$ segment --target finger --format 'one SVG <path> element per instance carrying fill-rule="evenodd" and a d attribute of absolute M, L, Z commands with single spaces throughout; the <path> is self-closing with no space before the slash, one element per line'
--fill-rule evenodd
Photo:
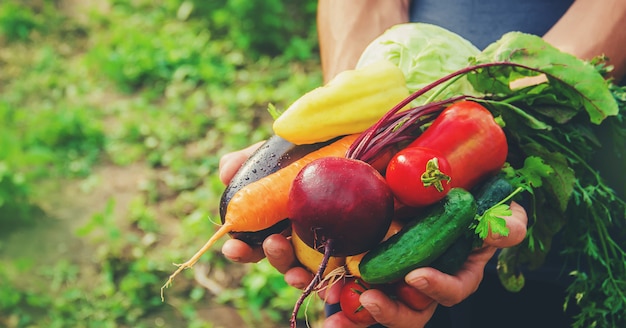
<path fill-rule="evenodd" d="M 293 267 L 284 273 L 284 278 L 288 285 L 300 289 L 304 289 L 311 281 L 314 275 L 306 269 L 302 267 Z"/>
<path fill-rule="evenodd" d="M 507 237 L 497 234 L 493 234 L 490 232 L 484 242 L 485 244 L 500 248 L 512 247 L 522 242 L 526 235 L 527 231 L 527 223 L 528 221 L 526 212 L 524 208 L 516 202 L 511 202 L 510 208 L 512 212 L 512 216 L 503 217 L 506 221 L 506 225 L 509 229 L 509 233 Z"/>
<path fill-rule="evenodd" d="M 455 275 L 449 275 L 429 267 L 420 268 L 412 271 L 404 278 L 407 283 L 433 299 L 438 303 L 447 306 L 452 306 L 459 303 L 476 291 L 483 278 L 484 267 L 491 257 L 495 254 L 496 248 L 492 247 L 484 247 L 472 252 L 463 266 Z"/>
<path fill-rule="evenodd" d="M 416 311 L 412 310 L 400 302 L 394 301 L 387 296 L 381 290 L 371 289 L 364 292 L 359 299 L 364 308 L 368 310 L 375 320 L 387 327 L 392 328 L 405 328 L 424 327 L 434 313 L 437 304 L 433 302 L 428 308 L 422 311 Z"/>
<path fill-rule="evenodd" d="M 318 296 L 328 304 L 334 304 L 339 302 L 339 298 L 341 289 L 344 284 L 345 279 L 338 279 L 331 282 L 330 281 L 323 287 L 318 291 Z"/>
<path fill-rule="evenodd" d="M 323 324 L 323 328 L 364 328 L 365 326 L 356 324 L 349 319 L 340 311 L 326 318 Z"/>
<path fill-rule="evenodd" d="M 257 149 L 262 145 L 264 141 L 261 141 L 250 146 L 246 148 L 223 155 L 220 159 L 219 164 L 219 178 L 224 184 L 228 184 L 232 178 L 246 160 Z"/>
<path fill-rule="evenodd" d="M 222 252 L 226 258 L 230 259 L 231 261 L 243 263 L 254 263 L 259 261 L 265 257 L 263 250 L 259 247 L 252 247 L 244 242 L 240 240 L 234 239 L 228 239 L 222 247 Z"/>
<path fill-rule="evenodd" d="M 279 272 L 284 274 L 286 272 L 297 264 L 297 262 L 291 242 L 284 236 L 277 233 L 266 238 L 263 243 L 263 249 L 267 258 L 271 265 L 275 267 Z"/>

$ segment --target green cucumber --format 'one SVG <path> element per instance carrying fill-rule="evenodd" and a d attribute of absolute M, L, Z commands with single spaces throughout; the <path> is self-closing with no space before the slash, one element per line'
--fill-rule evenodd
<path fill-rule="evenodd" d="M 452 244 L 449 248 L 430 264 L 430 266 L 442 272 L 449 274 L 453 274 L 457 272 L 465 262 L 474 247 L 482 245 L 482 241 L 473 231 L 468 230 Z M 483 183 L 479 187 L 472 191 L 477 205 L 477 214 L 481 215 L 487 210 L 511 194 L 514 189 L 510 182 L 500 175 L 497 175 Z"/>
<path fill-rule="evenodd" d="M 481 239 L 474 233 L 469 228 L 468 231 L 456 240 L 437 258 L 432 262 L 429 266 L 447 274 L 455 274 L 462 266 L 466 261 L 469 255 L 476 246 L 476 244 Z"/>
<path fill-rule="evenodd" d="M 476 190 L 472 192 L 476 200 L 477 206 L 477 214 L 482 215 L 486 211 L 510 195 L 514 190 L 513 186 L 507 179 L 500 175 L 496 175 L 479 186 Z"/>
<path fill-rule="evenodd" d="M 374 284 L 387 283 L 399 280 L 409 272 L 419 267 L 428 266 L 443 253 L 460 237 L 468 230 L 475 217 L 477 209 L 476 201 L 470 192 L 460 188 L 452 188 L 443 200 L 429 207 L 419 219 L 413 220 L 409 223 L 399 232 L 367 253 L 359 264 L 359 270 L 364 281 Z"/>

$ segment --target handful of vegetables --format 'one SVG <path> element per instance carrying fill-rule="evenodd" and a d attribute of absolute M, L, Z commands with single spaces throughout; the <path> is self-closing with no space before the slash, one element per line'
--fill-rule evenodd
<path fill-rule="evenodd" d="M 334 268 L 351 277 L 350 291 L 342 291 L 342 309 L 353 321 L 368 324 L 371 319 L 355 308 L 348 309 L 346 304 L 354 304 L 353 291 L 379 287 L 408 303 L 418 298 L 402 287 L 401 278 L 416 267 L 432 266 L 452 275 L 490 231 L 506 235 L 508 231 L 501 217 L 510 214 L 507 203 L 523 192 L 530 199 L 528 236 L 520 246 L 502 251 L 500 278 L 507 289 L 518 290 L 523 286 L 522 267 L 540 267 L 556 232 L 565 232 L 565 252 L 575 261 L 586 261 L 588 269 L 576 271 L 566 304 L 575 300 L 582 310 L 577 325 L 618 326 L 625 323 L 626 257 L 624 231 L 626 204 L 589 163 L 600 147 L 592 131 L 599 125 L 626 135 L 623 114 L 626 92 L 605 80 L 599 67 L 556 50 L 538 37 L 512 31 L 480 53 L 470 48 L 465 66 L 449 68 L 415 90 L 415 79 L 423 78 L 397 64 L 408 61 L 381 50 L 375 60 L 300 98 L 277 119 L 274 126 L 276 134 L 248 160 L 224 192 L 220 206 L 223 225 L 192 259 L 182 264 L 168 281 L 185 268 L 191 267 L 217 240 L 227 234 L 250 243 L 261 241 L 271 233 L 290 231 L 298 259 L 316 275 L 294 308 L 292 326 L 301 303 Z M 544 74 L 546 82 L 512 89 L 511 81 Z M 418 33 L 433 33 L 432 25 L 406 23 Z M 445 37 L 451 33 L 434 28 Z M 402 51 L 402 56 L 412 56 L 411 51 Z M 393 35 L 382 35 L 387 43 Z"/>

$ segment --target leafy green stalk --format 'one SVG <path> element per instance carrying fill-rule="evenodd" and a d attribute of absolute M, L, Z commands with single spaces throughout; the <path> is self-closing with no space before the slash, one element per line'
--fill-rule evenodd
<path fill-rule="evenodd" d="M 508 236 L 509 232 L 506 222 L 502 217 L 512 215 L 509 205 L 506 204 L 526 188 L 518 187 L 509 194 L 509 195 L 488 209 L 481 215 L 477 215 L 476 220 L 477 223 L 474 228 L 475 233 L 479 238 L 484 239 L 487 237 L 490 232 L 504 236 Z"/>

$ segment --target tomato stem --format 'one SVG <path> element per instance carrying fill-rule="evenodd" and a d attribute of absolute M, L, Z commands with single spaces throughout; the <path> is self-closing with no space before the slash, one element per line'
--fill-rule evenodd
<path fill-rule="evenodd" d="M 424 187 L 428 187 L 432 186 L 439 192 L 443 192 L 445 188 L 444 187 L 442 182 L 450 183 L 451 177 L 440 171 L 437 157 L 434 157 L 428 161 L 426 165 L 426 171 L 422 174 L 421 179 Z"/>

